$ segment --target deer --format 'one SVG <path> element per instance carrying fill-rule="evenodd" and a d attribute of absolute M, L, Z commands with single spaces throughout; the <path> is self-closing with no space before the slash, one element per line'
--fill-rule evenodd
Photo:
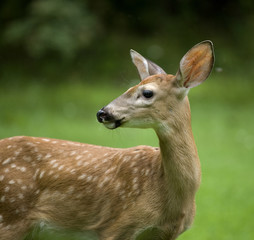
<path fill-rule="evenodd" d="M 113 148 L 49 138 L 21 136 L 7 138 L 0 140 L 0 240 L 21 240 L 26 236 L 33 226 L 43 222 L 61 229 L 70 229 L 83 232 L 92 231 L 101 240 L 133 240 L 149 229 L 156 229 L 151 239 L 173 240 L 186 230 L 191 227 L 195 214 L 195 196 L 200 184 L 201 178 L 200 163 L 191 127 L 191 115 L 188 94 L 189 90 L 205 81 L 208 77 L 214 65 L 214 53 L 212 41 L 206 40 L 192 47 L 183 57 L 180 62 L 179 69 L 175 75 L 168 74 L 160 67 L 133 50 L 130 51 L 132 60 L 137 69 L 141 79 L 140 83 L 132 87 L 110 103 L 97 112 L 97 120 L 109 129 L 115 129 L 119 127 L 138 128 L 153 128 L 159 140 L 159 147 L 139 146 L 128 148 Z"/>

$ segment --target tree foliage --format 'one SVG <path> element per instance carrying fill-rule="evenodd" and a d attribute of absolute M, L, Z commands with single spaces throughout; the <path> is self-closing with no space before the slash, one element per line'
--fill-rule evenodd
<path fill-rule="evenodd" d="M 243 1 L 237 0 L 206 1 L 200 0 L 163 0 L 155 2 L 150 0 L 107 0 L 1 0 L 0 5 L 0 47 L 1 53 L 0 62 L 30 60 L 29 64 L 35 59 L 45 61 L 40 65 L 45 65 L 45 62 L 67 62 L 77 68 L 76 64 L 81 59 L 86 62 L 81 66 L 87 70 L 102 71 L 119 68 L 124 65 L 121 58 L 122 52 L 132 47 L 147 51 L 148 55 L 152 60 L 161 57 L 170 53 L 172 57 L 182 49 L 188 49 L 192 44 L 205 39 L 211 39 L 215 43 L 217 52 L 224 52 L 220 55 L 216 53 L 216 63 L 220 65 L 232 66 L 233 70 L 240 61 L 245 69 L 254 69 L 250 67 L 254 62 L 253 56 L 254 48 L 253 42 L 254 20 L 254 1 L 248 0 Z"/>
<path fill-rule="evenodd" d="M 26 15 L 20 19 L 16 19 L 10 22 L 4 33 L 6 42 L 19 45 L 25 49 L 28 54 L 34 57 L 41 57 L 46 55 L 50 52 L 55 52 L 59 54 L 63 57 L 70 58 L 74 56 L 79 50 L 89 45 L 95 36 L 98 28 L 98 24 L 94 15 L 91 14 L 87 9 L 83 1 L 75 0 L 71 1 L 65 0 L 36 0 L 29 3 Z"/>

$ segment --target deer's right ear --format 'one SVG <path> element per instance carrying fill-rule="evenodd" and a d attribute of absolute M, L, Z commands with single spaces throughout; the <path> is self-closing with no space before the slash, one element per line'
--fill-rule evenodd
<path fill-rule="evenodd" d="M 176 75 L 177 83 L 178 81 L 178 86 L 182 87 L 186 89 L 194 87 L 200 84 L 207 79 L 213 67 L 214 63 L 214 55 L 213 46 L 212 42 L 207 40 L 200 43 L 196 45 L 187 52 L 181 60 L 179 69 Z"/>
<path fill-rule="evenodd" d="M 156 64 L 149 60 L 143 57 L 142 55 L 135 51 L 131 49 L 130 52 L 132 60 L 135 66 L 136 66 L 140 76 L 141 80 L 143 80 L 149 76 L 157 74 L 166 74 L 165 71 Z"/>

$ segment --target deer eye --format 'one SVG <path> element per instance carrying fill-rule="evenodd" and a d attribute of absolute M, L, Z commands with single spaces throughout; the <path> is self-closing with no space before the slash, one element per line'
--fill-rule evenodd
<path fill-rule="evenodd" d="M 149 90 L 143 90 L 143 92 L 142 93 L 145 98 L 150 98 L 154 95 L 153 91 Z"/>

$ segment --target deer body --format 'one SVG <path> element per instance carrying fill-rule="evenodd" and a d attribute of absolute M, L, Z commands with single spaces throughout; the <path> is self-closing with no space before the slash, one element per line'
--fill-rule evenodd
<path fill-rule="evenodd" d="M 99 239 L 114 240 L 135 239 L 138 233 L 148 227 L 155 227 L 159 228 L 158 235 L 152 239 L 173 240 L 191 225 L 195 214 L 195 195 L 200 183 L 200 168 L 198 156 L 191 129 L 190 110 L 187 94 L 188 88 L 195 86 L 205 80 L 211 71 L 213 60 L 212 46 L 210 42 L 203 42 L 191 49 L 185 56 L 180 64 L 180 69 L 176 76 L 167 74 L 158 66 L 132 51 L 132 60 L 137 67 L 142 80 L 140 84 L 130 89 L 118 98 L 99 111 L 97 115 L 98 120 L 111 129 L 121 126 L 131 127 L 154 128 L 159 139 L 160 148 L 141 146 L 124 149 L 118 149 L 45 138 L 23 137 L 16 137 L 0 140 L 0 239 L 11 240 L 22 239 L 32 225 L 39 221 L 44 221 L 63 228 L 85 231 L 90 230 L 96 232 Z"/>

